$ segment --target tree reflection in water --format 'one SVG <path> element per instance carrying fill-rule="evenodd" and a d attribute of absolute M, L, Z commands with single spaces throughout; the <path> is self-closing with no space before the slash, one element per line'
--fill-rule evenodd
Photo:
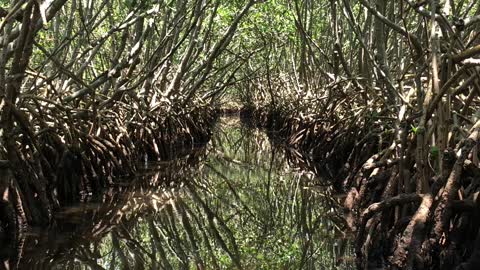
<path fill-rule="evenodd" d="M 278 147 L 273 147 L 264 132 L 243 127 L 235 119 L 222 119 L 216 135 L 207 147 L 185 158 L 157 165 L 131 184 L 111 189 L 95 201 L 102 204 L 89 203 L 67 209 L 58 216 L 57 226 L 47 233 L 43 232 L 27 235 L 22 255 L 14 262 L 24 269 L 353 269 L 348 233 L 332 190 L 313 174 L 297 166 L 303 162 L 295 159 L 300 155 Z"/>

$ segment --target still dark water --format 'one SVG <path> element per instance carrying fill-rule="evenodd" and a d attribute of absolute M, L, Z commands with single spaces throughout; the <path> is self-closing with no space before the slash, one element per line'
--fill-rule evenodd
<path fill-rule="evenodd" d="M 286 149 L 273 146 L 264 132 L 244 127 L 237 118 L 223 118 L 209 144 L 186 157 L 170 162 L 148 165 L 136 179 L 126 179 L 123 185 L 110 189 L 90 202 L 66 209 L 57 215 L 57 223 L 48 230 L 31 230 L 26 236 L 13 263 L 21 269 L 257 269 L 354 269 L 348 232 L 345 228 L 340 209 L 330 187 L 312 173 L 297 167 Z"/>

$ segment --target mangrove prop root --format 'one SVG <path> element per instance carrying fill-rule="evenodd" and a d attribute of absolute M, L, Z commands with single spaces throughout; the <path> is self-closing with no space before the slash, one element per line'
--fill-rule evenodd
<path fill-rule="evenodd" d="M 65 123 L 49 127 L 34 135 L 26 136 L 33 147 L 27 148 L 22 146 L 15 150 L 18 158 L 14 164 L 8 160 L 1 162 L 2 167 L 7 167 L 15 173 L 15 178 L 18 188 L 17 192 L 18 207 L 13 207 L 15 216 L 25 218 L 29 225 L 46 225 L 50 219 L 46 217 L 45 213 L 51 216 L 53 211 L 63 206 L 86 200 L 93 195 L 98 194 L 101 190 L 109 185 L 114 185 L 117 177 L 130 175 L 136 172 L 139 161 L 151 161 L 172 159 L 181 148 L 193 148 L 194 144 L 207 142 L 210 138 L 211 130 L 217 118 L 217 111 L 207 107 L 192 108 L 191 114 L 177 115 L 173 112 L 169 115 L 150 117 L 148 123 L 143 123 L 139 116 L 127 120 L 119 116 L 112 121 L 104 118 L 100 126 L 90 125 L 100 120 L 95 118 L 92 122 L 81 119 L 71 118 Z M 59 118 L 58 113 L 45 108 L 42 114 L 50 115 L 52 119 Z M 18 164 L 23 164 L 25 169 L 21 169 Z M 32 144 L 33 137 L 37 143 Z"/>
<path fill-rule="evenodd" d="M 442 241 L 441 239 L 448 231 L 447 227 L 452 214 L 450 205 L 455 197 L 460 185 L 459 180 L 463 169 L 464 163 L 473 147 L 477 145 L 480 122 L 479 120 L 472 129 L 473 130 L 469 137 L 463 142 L 463 146 L 458 151 L 458 157 L 449 176 L 442 193 L 440 195 L 440 199 L 438 205 L 435 210 L 434 216 L 435 220 L 434 232 L 437 241 Z"/>
<path fill-rule="evenodd" d="M 425 225 L 432 205 L 433 199 L 431 194 L 426 194 L 422 196 L 422 201 L 415 214 L 406 228 L 403 232 L 402 236 L 396 248 L 391 262 L 393 266 L 399 269 L 403 269 L 407 263 L 407 269 L 412 269 L 413 261 L 419 250 L 421 250 L 421 244 L 423 241 Z"/>
<path fill-rule="evenodd" d="M 387 269 L 474 269 L 479 266 L 478 256 L 479 244 L 467 235 L 478 235 L 480 226 L 479 203 L 480 184 L 477 151 L 480 122 L 475 123 L 468 133 L 464 133 L 464 138 L 454 147 L 446 147 L 440 158 L 441 173 L 425 181 L 429 188 L 422 193 L 417 188 L 417 183 L 425 180 L 420 177 L 416 163 L 416 134 L 403 135 L 402 159 L 397 156 L 395 138 L 377 127 L 366 126 L 360 127 L 354 122 L 339 122 L 335 119 L 310 118 L 277 109 L 255 109 L 242 112 L 241 116 L 244 121 L 262 128 L 266 128 L 273 140 L 293 147 L 301 155 L 305 154 L 311 158 L 313 162 L 303 162 L 307 168 L 330 180 L 337 192 L 345 193 L 343 202 L 346 222 L 352 230 L 356 230 L 355 247 L 358 269 L 381 267 Z M 424 166 L 434 166 L 430 160 Z M 332 131 L 332 125 L 339 129 Z"/>

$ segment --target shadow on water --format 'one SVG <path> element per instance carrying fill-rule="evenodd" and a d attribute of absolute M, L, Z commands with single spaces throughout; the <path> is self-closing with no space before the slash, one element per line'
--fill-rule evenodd
<path fill-rule="evenodd" d="M 223 118 L 213 139 L 205 148 L 197 150 L 185 158 L 150 166 L 132 183 L 109 189 L 102 196 L 87 203 L 65 209 L 56 215 L 56 223 L 49 231 L 33 230 L 23 236 L 15 257 L 10 259 L 9 263 L 23 269 L 353 269 L 352 253 L 347 229 L 331 187 L 323 185 L 313 173 L 301 169 L 296 158 L 299 154 L 279 147 L 273 147 L 264 132 L 242 126 L 237 118 Z"/>

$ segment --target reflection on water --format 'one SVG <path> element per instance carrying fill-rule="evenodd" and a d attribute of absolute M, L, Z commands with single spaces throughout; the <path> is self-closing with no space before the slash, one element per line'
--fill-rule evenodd
<path fill-rule="evenodd" d="M 286 154 L 285 149 L 272 147 L 266 135 L 260 131 L 242 127 L 235 119 L 223 119 L 214 137 L 208 146 L 183 159 L 156 165 L 148 170 L 132 184 L 112 188 L 94 202 L 66 209 L 58 215 L 57 224 L 48 231 L 33 231 L 27 234 L 15 257 L 10 259 L 10 265 L 14 264 L 23 269 L 290 269 L 354 269 L 344 222 L 337 210 L 337 201 L 331 194 L 331 188 L 325 186 L 311 173 L 289 166 L 297 163 L 286 159 L 296 155 Z"/>

